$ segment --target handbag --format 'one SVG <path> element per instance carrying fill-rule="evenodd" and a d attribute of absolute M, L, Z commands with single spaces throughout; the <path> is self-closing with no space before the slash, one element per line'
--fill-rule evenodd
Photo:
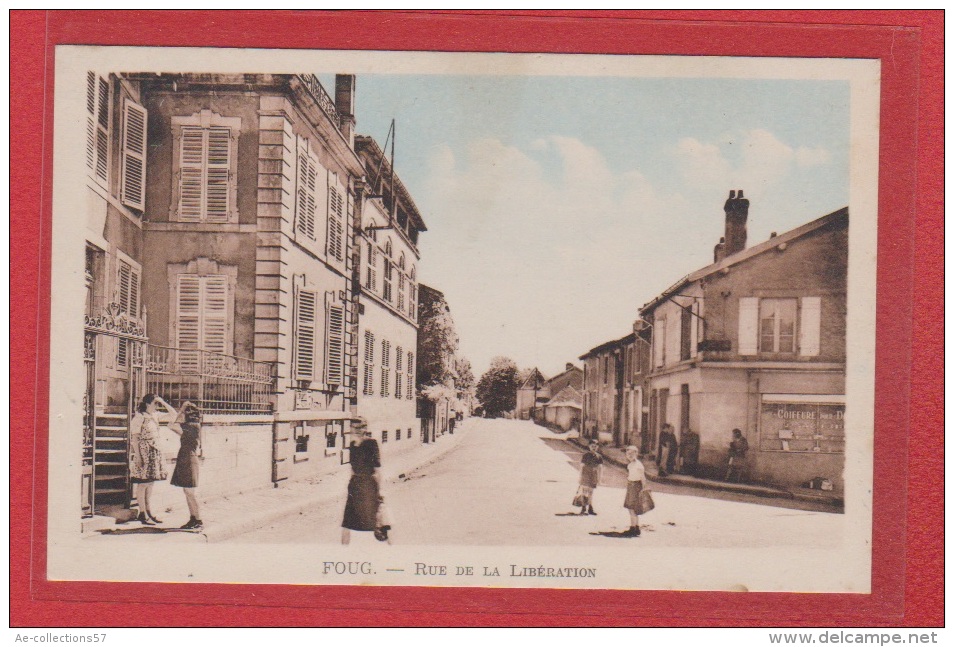
<path fill-rule="evenodd" d="M 578 507 L 582 507 L 587 504 L 587 500 L 585 494 L 584 496 L 582 485 L 577 491 L 572 501 L 572 505 Z"/>
<path fill-rule="evenodd" d="M 645 489 L 639 493 L 639 502 L 642 515 L 643 514 L 652 510 L 655 508 L 654 501 L 652 497 L 651 490 Z"/>

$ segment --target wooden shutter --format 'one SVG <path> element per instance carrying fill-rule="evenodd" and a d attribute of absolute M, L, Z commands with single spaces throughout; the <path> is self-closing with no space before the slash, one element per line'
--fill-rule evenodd
<path fill-rule="evenodd" d="M 121 185 L 120 190 L 122 202 L 128 206 L 140 210 L 144 210 L 145 199 L 146 148 L 147 126 L 147 113 L 143 107 L 127 99 L 123 107 L 123 119 L 121 177 Z"/>
<path fill-rule="evenodd" d="M 381 396 L 386 398 L 389 394 L 390 368 L 390 351 L 391 349 L 389 340 L 382 340 L 381 391 Z"/>
<path fill-rule="evenodd" d="M 204 291 L 202 338 L 202 349 L 208 351 L 224 354 L 230 354 L 228 304 L 228 281 L 225 275 L 211 275 L 203 277 Z"/>
<path fill-rule="evenodd" d="M 799 344 L 799 354 L 803 356 L 818 356 L 820 352 L 820 331 L 821 297 L 802 297 L 801 302 L 800 335 Z"/>
<path fill-rule="evenodd" d="M 119 261 L 119 297 L 118 302 L 122 311 L 131 317 L 139 317 L 139 295 L 140 279 L 139 272 L 130 265 L 124 261 Z"/>
<path fill-rule="evenodd" d="M 331 385 L 341 385 L 343 380 L 344 338 L 344 309 L 342 305 L 329 301 L 326 305 L 326 330 L 327 350 L 325 358 L 325 383 Z"/>
<path fill-rule="evenodd" d="M 87 167 L 91 170 L 95 169 L 96 146 L 96 125 L 95 121 L 96 109 L 96 83 L 97 75 L 90 70 L 87 74 L 87 130 L 86 155 Z"/>
<path fill-rule="evenodd" d="M 317 200 L 316 196 L 317 182 L 317 165 L 307 151 L 307 144 L 301 144 L 299 158 L 297 204 L 297 231 L 312 240 L 316 240 L 316 218 Z"/>
<path fill-rule="evenodd" d="M 366 395 L 373 395 L 374 365 L 374 347 L 375 341 L 373 333 L 369 331 L 365 331 L 364 340 L 365 340 L 364 359 L 364 384 L 363 393 Z"/>
<path fill-rule="evenodd" d="M 758 351 L 759 307 L 759 299 L 755 297 L 741 297 L 739 303 L 738 353 L 741 355 L 756 355 Z"/>
<path fill-rule="evenodd" d="M 198 353 L 188 351 L 197 351 L 200 347 L 201 305 L 201 279 L 198 275 L 184 274 L 179 274 L 177 284 L 176 345 L 179 350 L 179 360 L 181 369 L 187 373 L 195 373 L 198 369 Z"/>
<path fill-rule="evenodd" d="M 372 292 L 376 292 L 377 288 L 376 278 L 377 274 L 377 250 L 374 242 L 369 240 L 368 243 L 367 266 L 367 271 L 366 288 Z"/>
<path fill-rule="evenodd" d="M 413 398 L 413 392 L 414 374 L 413 370 L 414 362 L 414 356 L 412 352 L 407 352 L 407 362 L 406 366 L 407 374 L 407 394 L 406 396 L 409 400 Z"/>
<path fill-rule="evenodd" d="M 208 222 L 219 223 L 229 222 L 229 181 L 231 162 L 231 131 L 227 128 L 216 127 L 207 130 L 206 187 L 206 218 Z"/>
<path fill-rule="evenodd" d="M 399 399 L 403 397 L 404 391 L 403 386 L 404 372 L 403 374 L 404 360 L 404 352 L 402 347 L 398 346 L 396 349 L 395 360 L 395 390 L 394 397 Z"/>
<path fill-rule="evenodd" d="M 110 121 L 109 116 L 109 102 L 110 90 L 108 81 L 90 70 L 87 74 L 87 148 L 86 152 L 88 168 L 101 180 L 106 181 L 108 176 L 109 130 Z"/>
<path fill-rule="evenodd" d="M 342 191 L 338 187 L 330 184 L 336 181 L 333 174 L 329 174 L 328 225 L 327 248 L 326 252 L 329 257 L 340 261 L 344 259 L 343 250 L 344 220 Z"/>
<path fill-rule="evenodd" d="M 654 367 L 662 367 L 664 363 L 666 336 L 666 320 L 663 318 L 657 318 L 654 323 L 653 332 Z"/>
<path fill-rule="evenodd" d="M 181 135 L 179 168 L 180 180 L 180 187 L 178 217 L 179 221 L 198 222 L 202 220 L 204 199 L 203 188 L 204 181 L 203 164 L 205 156 L 205 133 L 201 128 L 191 127 L 183 127 Z"/>
<path fill-rule="evenodd" d="M 316 313 L 317 297 L 315 292 L 303 289 L 299 289 L 297 293 L 295 315 L 294 356 L 295 379 L 305 381 L 312 381 L 315 377 L 315 363 Z"/>

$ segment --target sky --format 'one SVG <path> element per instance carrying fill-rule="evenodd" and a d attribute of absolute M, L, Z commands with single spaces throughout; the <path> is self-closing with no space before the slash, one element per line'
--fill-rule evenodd
<path fill-rule="evenodd" d="M 384 142 L 392 118 L 396 120 L 396 170 L 418 206 L 429 230 L 421 234 L 419 280 L 445 293 L 459 332 L 461 354 L 470 359 L 478 377 L 496 355 L 509 356 L 522 368 L 536 366 L 549 378 L 592 347 L 630 333 L 639 307 L 690 272 L 712 262 L 712 250 L 724 230 L 723 204 L 730 189 L 743 189 L 749 201 L 748 246 L 848 205 L 849 85 L 847 81 L 731 79 L 364 74 L 356 78 L 356 131 Z"/>

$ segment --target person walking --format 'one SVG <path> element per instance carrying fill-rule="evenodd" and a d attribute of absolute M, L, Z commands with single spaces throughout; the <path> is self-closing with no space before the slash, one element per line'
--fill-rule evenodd
<path fill-rule="evenodd" d="M 350 449 L 350 460 L 352 475 L 348 485 L 348 495 L 342 523 L 342 544 L 346 545 L 350 543 L 351 531 L 380 531 L 387 540 L 387 529 L 378 527 L 378 511 L 381 501 L 379 468 L 381 467 L 379 446 L 367 427 L 367 421 L 359 419 L 352 424 L 353 432 L 361 437 L 361 441 Z"/>
<path fill-rule="evenodd" d="M 631 445 L 626 448 L 625 453 L 627 460 L 627 485 L 624 506 L 628 511 L 630 516 L 630 528 L 625 534 L 631 537 L 640 537 L 639 515 L 649 510 L 644 510 L 641 494 L 643 490 L 645 477 L 645 469 L 638 456 L 638 448 Z"/>
<path fill-rule="evenodd" d="M 151 393 L 144 396 L 138 406 L 137 413 L 130 424 L 130 477 L 134 485 L 135 494 L 140 508 L 137 520 L 144 525 L 151 526 L 163 522 L 153 515 L 151 509 L 151 501 L 153 486 L 156 481 L 164 481 L 166 477 L 161 451 L 158 445 L 159 439 L 159 426 L 156 407 L 161 403 L 175 416 L 176 412 L 156 395 Z"/>
<path fill-rule="evenodd" d="M 581 500 L 581 507 L 580 514 L 596 515 L 593 506 L 593 498 L 594 492 L 601 480 L 603 465 L 603 459 L 599 452 L 599 442 L 595 439 L 590 441 L 588 450 L 581 459 L 581 470 L 579 484 Z"/>
<path fill-rule="evenodd" d="M 700 438 L 698 434 L 691 429 L 687 429 L 682 435 L 679 451 L 682 462 L 681 471 L 686 474 L 695 475 L 698 467 L 700 448 Z"/>
<path fill-rule="evenodd" d="M 180 437 L 180 447 L 170 484 L 183 489 L 190 515 L 189 521 L 180 528 L 184 530 L 198 531 L 203 529 L 196 490 L 198 486 L 200 462 L 199 453 L 201 443 L 200 438 L 200 433 L 202 421 L 202 413 L 198 406 L 188 401 L 183 404 L 180 412 L 169 428 Z"/>
<path fill-rule="evenodd" d="M 663 425 L 659 438 L 659 445 L 656 460 L 659 475 L 664 477 L 675 471 L 675 465 L 678 448 L 678 443 L 674 432 L 674 428 L 671 424 L 667 423 Z"/>

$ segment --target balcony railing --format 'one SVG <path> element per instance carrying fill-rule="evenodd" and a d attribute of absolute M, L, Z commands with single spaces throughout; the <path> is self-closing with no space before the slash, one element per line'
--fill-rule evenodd
<path fill-rule="evenodd" d="M 335 103 L 327 93 L 315 75 L 311 74 L 298 74 L 299 77 L 305 87 L 328 117 L 330 118 L 336 128 L 340 128 L 340 118 Z"/>
<path fill-rule="evenodd" d="M 158 395 L 170 403 L 179 404 L 187 400 L 194 402 L 206 413 L 267 413 L 271 411 L 270 397 L 274 390 L 274 364 L 200 350 L 187 350 L 150 345 L 147 348 L 146 375 L 147 391 Z"/>

